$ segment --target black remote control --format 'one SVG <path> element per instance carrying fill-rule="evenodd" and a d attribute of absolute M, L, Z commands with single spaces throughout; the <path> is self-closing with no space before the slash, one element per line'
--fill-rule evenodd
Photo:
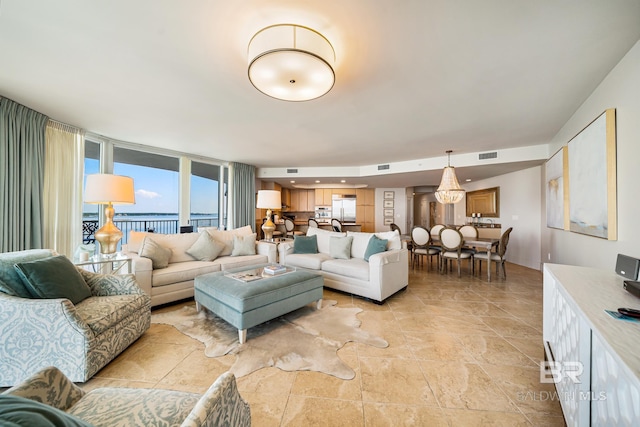
<path fill-rule="evenodd" d="M 640 318 L 640 310 L 628 308 L 619 308 L 618 311 L 621 314 L 629 317 Z"/>

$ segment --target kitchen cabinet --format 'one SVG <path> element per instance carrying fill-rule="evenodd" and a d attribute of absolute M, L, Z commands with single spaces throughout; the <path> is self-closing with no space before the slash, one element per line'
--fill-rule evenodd
<path fill-rule="evenodd" d="M 356 221 L 362 225 L 362 232 L 375 232 L 375 189 L 356 189 L 357 205 L 356 213 L 357 217 Z"/>
<path fill-rule="evenodd" d="M 316 206 L 331 206 L 332 200 L 333 189 L 315 189 L 315 202 L 314 211 Z"/>
<path fill-rule="evenodd" d="M 295 190 L 291 190 L 290 193 L 291 202 L 288 211 L 293 212 L 315 212 L 315 190 Z"/>
<path fill-rule="evenodd" d="M 283 188 L 281 191 L 281 199 L 282 205 L 286 207 L 282 209 L 284 210 L 282 211 L 289 211 L 291 206 L 291 190 L 287 188 Z"/>

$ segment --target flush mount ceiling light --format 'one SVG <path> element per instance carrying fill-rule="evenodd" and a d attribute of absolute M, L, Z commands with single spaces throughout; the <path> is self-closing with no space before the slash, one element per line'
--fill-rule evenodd
<path fill-rule="evenodd" d="M 448 158 L 448 166 L 444 168 L 440 185 L 435 193 L 436 200 L 443 204 L 448 204 L 457 203 L 462 200 L 465 190 L 460 187 L 456 176 L 454 167 L 450 166 L 450 155 L 452 150 L 446 151 Z"/>
<path fill-rule="evenodd" d="M 335 61 L 335 52 L 331 44 L 323 35 L 312 29 L 302 26 L 290 24 L 279 24 L 264 28 L 254 35 L 248 45 L 248 75 L 251 82 L 258 90 L 267 95 L 274 98 L 287 101 L 307 101 L 323 96 L 333 87 L 335 80 L 333 65 Z"/>

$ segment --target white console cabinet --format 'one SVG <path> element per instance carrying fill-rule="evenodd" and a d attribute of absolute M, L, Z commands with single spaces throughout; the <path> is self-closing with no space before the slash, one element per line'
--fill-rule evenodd
<path fill-rule="evenodd" d="M 617 311 L 619 307 L 640 308 L 640 299 L 623 290 L 623 279 L 612 272 L 584 267 L 552 264 L 544 264 L 544 301 L 543 338 L 546 356 L 550 369 L 545 377 L 546 381 L 554 381 L 567 426 L 640 426 L 640 324 L 614 319 L 605 310 Z"/>

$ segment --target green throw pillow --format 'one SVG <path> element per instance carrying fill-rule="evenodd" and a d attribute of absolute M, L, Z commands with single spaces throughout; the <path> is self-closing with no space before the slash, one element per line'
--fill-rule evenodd
<path fill-rule="evenodd" d="M 139 250 L 139 256 L 151 259 L 152 263 L 152 269 L 160 269 L 168 267 L 170 257 L 172 252 L 171 249 L 165 248 L 160 245 L 152 239 L 148 237 L 144 237 Z"/>
<path fill-rule="evenodd" d="M 330 257 L 337 259 L 350 259 L 351 255 L 351 247 L 353 239 L 353 236 L 340 237 L 334 236 L 330 236 Z"/>
<path fill-rule="evenodd" d="M 221 242 L 216 241 L 210 234 L 206 232 L 201 232 L 197 240 L 186 252 L 188 254 L 200 261 L 212 261 L 216 259 L 225 248 L 225 244 Z"/>
<path fill-rule="evenodd" d="M 317 239 L 317 235 L 307 236 L 302 236 L 296 235 L 294 237 L 294 241 L 293 254 L 313 254 L 318 253 Z"/>
<path fill-rule="evenodd" d="M 15 291 L 4 282 L 1 279 L 0 282 L 0 292 L 12 296 L 19 296 Z"/>
<path fill-rule="evenodd" d="M 231 256 L 235 256 L 256 255 L 256 238 L 258 234 L 254 233 L 250 235 L 241 236 L 235 235 L 233 237 L 233 247 L 232 251 Z"/>
<path fill-rule="evenodd" d="M 10 427 L 27 426 L 50 427 L 91 427 L 91 424 L 51 406 L 32 400 L 18 396 L 8 395 L 0 395 L 0 425 Z"/>
<path fill-rule="evenodd" d="M 53 251 L 46 249 L 33 249 L 24 251 L 10 252 L 0 254 L 0 278 L 4 283 L 3 287 L 12 293 L 4 292 L 23 298 L 32 298 L 31 293 L 25 285 L 14 265 L 19 262 L 25 262 L 48 258 L 54 255 Z"/>
<path fill-rule="evenodd" d="M 388 240 L 384 239 L 381 239 L 374 235 L 373 234 L 368 243 L 364 256 L 364 260 L 368 262 L 370 257 L 375 254 L 386 251 L 386 248 Z"/>
<path fill-rule="evenodd" d="M 65 298 L 69 299 L 72 303 L 76 304 L 91 296 L 91 291 L 74 264 L 63 255 L 55 256 L 38 260 L 16 263 L 14 267 L 20 276 L 25 286 L 29 291 L 33 298 L 42 298 L 46 299 Z"/>

